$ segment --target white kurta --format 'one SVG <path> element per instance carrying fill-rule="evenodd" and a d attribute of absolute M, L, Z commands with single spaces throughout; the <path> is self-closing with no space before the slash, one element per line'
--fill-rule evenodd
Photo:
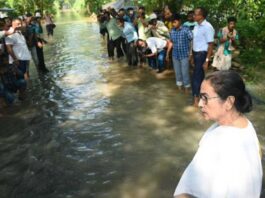
<path fill-rule="evenodd" d="M 259 198 L 262 184 L 262 169 L 261 160 L 259 152 L 259 142 L 253 125 L 249 122 L 247 127 L 243 129 L 226 126 L 220 126 L 217 124 L 213 124 L 206 132 L 200 142 L 198 151 L 182 176 L 176 188 L 174 195 L 175 196 L 185 193 L 192 195 L 199 198 Z"/>

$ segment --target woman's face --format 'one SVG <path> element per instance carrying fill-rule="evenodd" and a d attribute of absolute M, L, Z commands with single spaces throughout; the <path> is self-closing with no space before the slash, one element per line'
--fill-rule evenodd
<path fill-rule="evenodd" d="M 206 120 L 210 120 L 218 122 L 224 118 L 224 116 L 227 112 L 226 110 L 225 101 L 221 100 L 221 99 L 215 91 L 211 84 L 210 85 L 210 81 L 204 80 L 202 83 L 200 92 L 200 96 L 199 107 L 203 116 Z"/>

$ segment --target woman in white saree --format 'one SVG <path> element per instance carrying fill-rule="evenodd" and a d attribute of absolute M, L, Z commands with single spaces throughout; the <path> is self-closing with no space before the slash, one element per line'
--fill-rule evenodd
<path fill-rule="evenodd" d="M 252 101 L 250 96 L 246 90 L 244 83 L 240 76 L 235 71 L 219 71 L 213 73 L 206 77 L 201 86 L 199 106 L 203 116 L 207 120 L 216 121 L 205 133 L 200 142 L 198 150 L 193 159 L 184 172 L 175 190 L 174 198 L 189 198 L 193 197 L 202 198 L 259 198 L 262 184 L 262 171 L 260 145 L 254 127 L 244 114 L 251 111 L 252 107 Z"/>

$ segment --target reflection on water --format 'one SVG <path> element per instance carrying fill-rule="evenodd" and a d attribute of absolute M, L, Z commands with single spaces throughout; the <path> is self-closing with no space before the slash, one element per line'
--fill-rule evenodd
<path fill-rule="evenodd" d="M 110 63 L 106 56 L 105 44 L 101 41 L 96 24 L 89 24 L 82 18 L 67 13 L 57 21 L 56 33 L 53 43 L 48 45 L 45 52 L 47 65 L 51 72 L 46 76 L 38 76 L 33 67 L 29 88 L 28 99 L 22 104 L 17 103 L 14 107 L 4 110 L 5 117 L 1 117 L 0 150 L 0 191 L 1 197 L 8 198 L 12 197 L 29 198 L 43 197 L 60 198 L 92 197 L 125 198 L 156 198 L 171 197 L 180 175 L 193 156 L 202 133 L 210 124 L 203 121 L 197 113 L 187 107 L 190 102 L 190 97 L 176 92 L 174 85 L 174 80 L 171 73 L 167 78 L 155 76 L 145 69 L 131 69 L 127 67 L 124 60 L 118 60 Z M 258 105 L 255 111 L 249 115 L 254 122 L 264 149 L 265 141 L 262 113 L 265 106 Z"/>

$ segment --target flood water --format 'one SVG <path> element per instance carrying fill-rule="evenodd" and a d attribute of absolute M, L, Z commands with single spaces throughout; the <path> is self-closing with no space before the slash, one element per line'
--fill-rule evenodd
<path fill-rule="evenodd" d="M 132 69 L 127 66 L 125 60 L 117 60 L 110 62 L 107 57 L 105 44 L 100 37 L 97 24 L 87 23 L 86 19 L 69 13 L 61 16 L 57 20 L 54 39 L 45 48 L 45 57 L 47 66 L 51 72 L 45 76 L 39 76 L 33 65 L 31 69 L 31 77 L 27 99 L 23 102 L 17 102 L 14 106 L 1 110 L 0 125 L 0 197 L 5 198 L 149 198 L 165 198 L 172 197 L 176 184 L 183 171 L 192 158 L 198 146 L 199 141 L 204 131 L 212 123 L 203 121 L 200 117 L 199 113 L 188 107 L 191 102 L 190 96 L 177 92 L 172 72 L 156 75 L 145 68 Z M 248 116 L 255 126 L 264 151 L 265 144 L 264 104 L 260 102 L 255 102 L 255 110 Z"/>

